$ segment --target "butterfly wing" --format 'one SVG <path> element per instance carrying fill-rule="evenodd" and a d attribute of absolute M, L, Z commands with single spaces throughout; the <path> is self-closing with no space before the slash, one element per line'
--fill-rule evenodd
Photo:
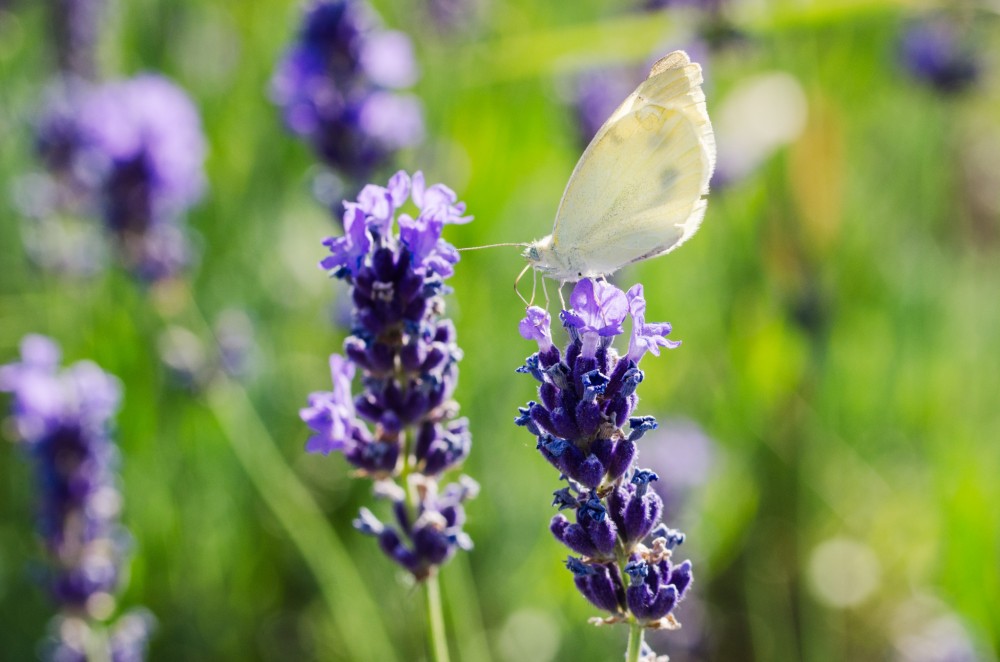
<path fill-rule="evenodd" d="M 664 57 L 653 66 L 648 78 L 616 109 L 585 150 L 569 180 L 558 210 L 552 236 L 552 249 L 583 276 L 608 274 L 627 264 L 667 252 L 680 245 L 697 230 L 704 215 L 708 183 L 715 166 L 715 141 L 702 90 L 702 69 L 679 50 Z"/>

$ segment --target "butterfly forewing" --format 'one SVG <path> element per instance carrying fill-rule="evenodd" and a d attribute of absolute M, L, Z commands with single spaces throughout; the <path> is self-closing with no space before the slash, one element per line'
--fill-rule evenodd
<path fill-rule="evenodd" d="M 704 213 L 704 194 L 714 165 L 714 141 L 702 94 L 700 68 L 680 52 L 670 54 L 655 65 L 648 79 L 617 109 L 588 146 L 571 176 L 558 211 L 553 234 L 553 248 L 571 262 L 585 266 L 586 275 L 608 274 L 628 263 L 666 252 L 679 245 L 696 230 Z"/>

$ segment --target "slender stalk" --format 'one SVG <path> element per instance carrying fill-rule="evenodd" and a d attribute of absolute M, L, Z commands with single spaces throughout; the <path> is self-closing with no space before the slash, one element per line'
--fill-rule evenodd
<path fill-rule="evenodd" d="M 478 662 L 492 662 L 492 654 L 490 650 L 483 618 L 483 612 L 477 591 L 468 554 L 458 554 L 449 562 L 448 573 L 441 577 L 443 589 L 449 596 L 447 611 L 448 622 L 453 631 L 460 634 L 456 639 L 457 657 L 462 660 L 474 660 Z"/>
<path fill-rule="evenodd" d="M 288 533 L 315 577 L 341 635 L 343 644 L 355 659 L 397 660 L 391 646 L 377 606 L 373 601 L 346 550 L 326 520 L 315 501 L 284 460 L 242 388 L 227 379 L 221 379 L 209 387 L 206 398 L 237 458 L 262 498 Z M 342 596 L 350 596 L 349 606 Z"/>
<path fill-rule="evenodd" d="M 264 502 L 282 525 L 314 576 L 344 645 L 352 659 L 390 661 L 398 659 L 383 621 L 380 609 L 369 593 L 361 576 L 335 531 L 329 524 L 315 500 L 282 456 L 242 385 L 220 374 L 206 389 L 205 398 L 235 456 Z M 186 309 L 193 322 L 205 333 L 212 334 L 211 327 L 200 310 L 190 289 L 185 285 Z"/>
<path fill-rule="evenodd" d="M 425 589 L 431 658 L 435 662 L 449 662 L 449 656 L 439 582 L 437 573 L 433 573 L 424 581 Z"/>
<path fill-rule="evenodd" d="M 106 630 L 100 625 L 93 622 L 89 622 L 85 645 L 85 656 L 86 662 L 111 662 L 111 655 L 110 646 Z"/>
<path fill-rule="evenodd" d="M 626 655 L 626 662 L 638 662 L 643 642 L 644 629 L 641 624 L 634 621 L 630 623 L 630 627 L 627 652 Z"/>

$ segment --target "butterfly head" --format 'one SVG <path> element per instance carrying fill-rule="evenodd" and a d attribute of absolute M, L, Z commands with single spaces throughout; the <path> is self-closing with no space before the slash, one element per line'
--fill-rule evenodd
<path fill-rule="evenodd" d="M 522 254 L 532 268 L 550 278 L 563 282 L 574 282 L 584 277 L 596 275 L 589 270 L 578 265 L 579 260 L 575 259 L 572 252 L 568 253 L 557 249 L 552 234 L 528 245 Z"/>
<path fill-rule="evenodd" d="M 550 235 L 529 244 L 521 254 L 530 264 L 534 268 L 544 273 L 552 270 L 555 265 L 553 258 L 555 257 L 552 236 Z"/>

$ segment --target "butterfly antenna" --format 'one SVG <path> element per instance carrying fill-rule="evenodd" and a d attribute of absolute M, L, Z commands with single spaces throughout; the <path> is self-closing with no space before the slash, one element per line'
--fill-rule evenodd
<path fill-rule="evenodd" d="M 515 280 L 514 287 L 515 292 L 517 295 L 527 307 L 530 307 L 531 303 L 523 297 L 518 289 L 518 285 L 525 272 L 530 268 L 531 268 L 531 264 L 526 264 Z"/>
<path fill-rule="evenodd" d="M 486 249 L 490 248 L 514 246 L 519 247 L 525 248 L 530 245 L 526 243 L 519 243 L 513 242 L 511 243 L 500 243 L 488 245 L 459 248 L 458 247 L 457 251 L 466 251 Z"/>

